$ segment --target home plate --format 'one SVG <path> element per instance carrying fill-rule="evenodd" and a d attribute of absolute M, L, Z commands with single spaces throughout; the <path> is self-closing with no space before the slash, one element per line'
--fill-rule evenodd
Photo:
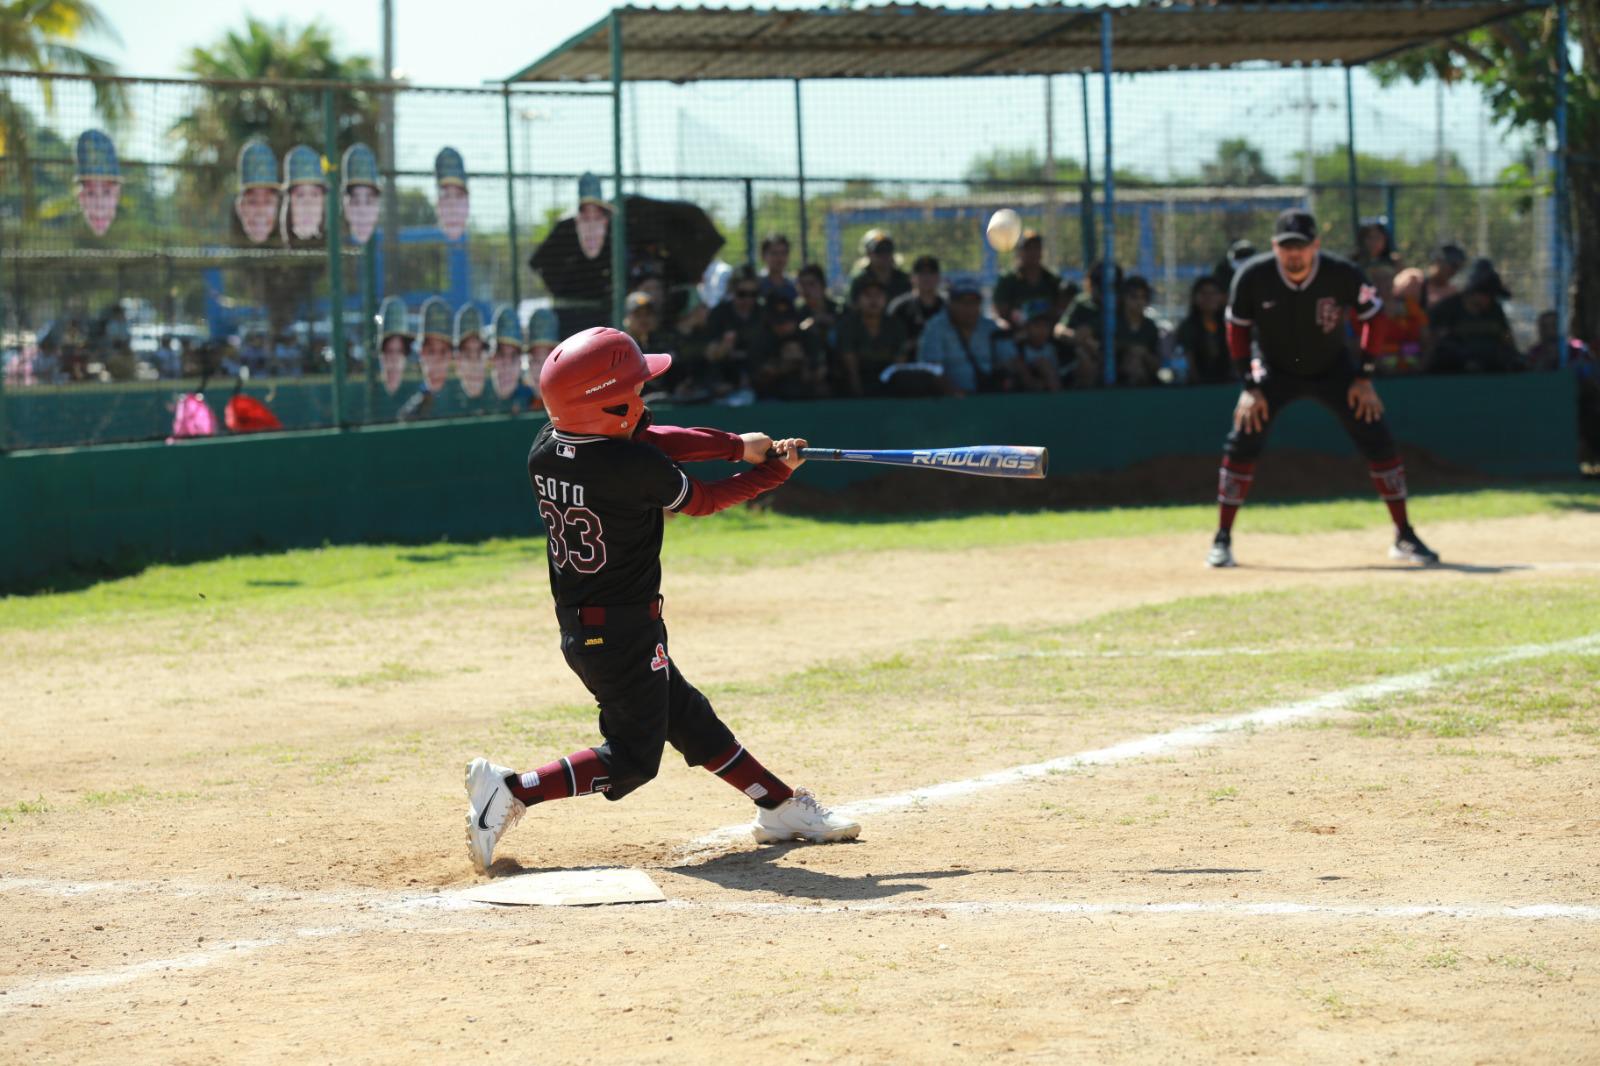
<path fill-rule="evenodd" d="M 641 870 L 621 868 L 598 868 L 522 875 L 474 886 L 459 892 L 460 898 L 489 904 L 552 906 L 584 906 L 665 901 L 665 896 L 650 876 Z"/>

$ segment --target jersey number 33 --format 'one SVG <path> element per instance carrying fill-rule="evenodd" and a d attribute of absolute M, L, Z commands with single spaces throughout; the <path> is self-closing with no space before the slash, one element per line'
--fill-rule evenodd
<path fill-rule="evenodd" d="M 539 510 L 547 531 L 550 556 L 554 566 L 585 574 L 596 573 L 607 561 L 601 521 L 594 512 L 585 507 L 560 507 L 549 501 L 541 501 Z"/>

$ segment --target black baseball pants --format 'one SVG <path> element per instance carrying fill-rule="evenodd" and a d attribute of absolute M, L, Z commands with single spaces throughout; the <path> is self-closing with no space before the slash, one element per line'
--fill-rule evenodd
<path fill-rule="evenodd" d="M 732 732 L 716 715 L 708 699 L 684 678 L 669 658 L 666 624 L 659 620 L 586 627 L 563 619 L 561 642 L 564 658 L 596 700 L 599 708 L 599 730 L 606 741 L 595 749 L 610 773 L 609 801 L 619 799 L 656 777 L 665 745 L 670 743 L 690 766 L 702 766 L 735 744 Z"/>
<path fill-rule="evenodd" d="M 1347 373 L 1337 373 L 1315 378 L 1304 378 L 1281 374 L 1269 376 L 1260 387 L 1268 406 L 1268 421 L 1256 432 L 1245 432 L 1235 428 L 1227 436 L 1223 452 L 1226 457 L 1244 463 L 1254 462 L 1264 450 L 1267 433 L 1286 405 L 1303 398 L 1312 399 L 1331 411 L 1339 420 L 1346 433 L 1370 463 L 1379 463 L 1394 459 L 1398 451 L 1385 417 L 1369 423 L 1358 420 L 1347 402 L 1347 392 L 1355 377 Z"/>

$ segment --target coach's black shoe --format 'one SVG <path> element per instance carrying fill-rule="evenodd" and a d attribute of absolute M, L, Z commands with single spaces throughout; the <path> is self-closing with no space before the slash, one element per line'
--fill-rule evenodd
<path fill-rule="evenodd" d="M 1407 526 L 1398 533 L 1396 540 L 1390 550 L 1390 558 L 1397 560 L 1422 565 L 1437 565 L 1440 561 L 1438 554 L 1426 546 L 1411 527 Z"/>
<path fill-rule="evenodd" d="M 1231 550 L 1231 532 L 1227 530 L 1219 530 L 1215 535 L 1212 546 L 1206 560 L 1207 566 L 1214 568 L 1234 567 L 1236 565 Z"/>

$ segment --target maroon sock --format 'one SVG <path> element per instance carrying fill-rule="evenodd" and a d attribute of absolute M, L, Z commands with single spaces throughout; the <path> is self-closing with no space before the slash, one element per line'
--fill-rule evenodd
<path fill-rule="evenodd" d="M 1381 499 L 1386 503 L 1397 531 L 1405 531 L 1409 526 L 1407 504 L 1407 487 L 1404 466 L 1399 457 L 1369 464 L 1369 472 L 1374 487 Z"/>
<path fill-rule="evenodd" d="M 737 743 L 703 766 L 708 770 L 748 796 L 760 807 L 771 810 L 793 796 L 794 792 Z"/>
<path fill-rule="evenodd" d="M 1219 515 L 1219 530 L 1231 531 L 1237 511 L 1243 505 L 1252 485 L 1255 463 L 1238 461 L 1224 456 L 1219 472 L 1218 491 Z"/>
<path fill-rule="evenodd" d="M 608 769 L 595 750 L 589 747 L 527 773 L 509 775 L 506 779 L 507 786 L 515 798 L 527 805 L 607 791 L 609 787 Z"/>

